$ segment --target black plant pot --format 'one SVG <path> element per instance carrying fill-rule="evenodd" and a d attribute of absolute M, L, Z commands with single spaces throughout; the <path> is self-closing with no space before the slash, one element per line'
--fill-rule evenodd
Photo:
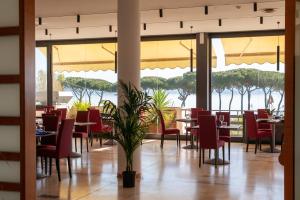
<path fill-rule="evenodd" d="M 123 175 L 123 187 L 126 188 L 130 188 L 135 187 L 135 182 L 136 172 L 134 171 L 124 171 L 122 175 Z"/>

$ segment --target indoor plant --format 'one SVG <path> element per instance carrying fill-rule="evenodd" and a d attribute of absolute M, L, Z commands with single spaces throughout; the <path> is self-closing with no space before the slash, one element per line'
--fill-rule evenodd
<path fill-rule="evenodd" d="M 115 129 L 115 133 L 111 138 L 118 142 L 123 149 L 126 157 L 126 168 L 122 175 L 123 175 L 123 187 L 134 187 L 135 183 L 135 175 L 136 173 L 133 169 L 133 156 L 134 152 L 140 145 L 145 135 L 149 120 L 148 121 L 147 113 L 153 108 L 152 99 L 146 92 L 141 91 L 135 87 L 131 83 L 127 84 L 120 81 L 119 87 L 121 88 L 122 94 L 122 103 L 118 107 L 110 101 L 104 101 L 104 112 L 110 114 L 114 121 Z"/>

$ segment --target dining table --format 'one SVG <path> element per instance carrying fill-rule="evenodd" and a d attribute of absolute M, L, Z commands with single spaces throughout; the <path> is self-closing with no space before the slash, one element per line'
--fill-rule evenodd
<path fill-rule="evenodd" d="M 187 129 L 187 124 L 191 124 L 191 127 L 195 126 L 195 123 L 196 125 L 198 119 L 196 118 L 178 118 L 174 120 L 177 122 L 181 122 L 186 124 L 185 128 L 186 127 Z M 187 145 L 182 148 L 184 149 L 197 149 L 197 148 L 194 144 L 193 138 L 191 135 L 190 144 L 191 145 Z"/>
<path fill-rule="evenodd" d="M 283 124 L 284 122 L 285 121 L 281 119 L 265 118 L 260 118 L 256 119 L 256 122 L 259 123 L 266 123 L 271 125 L 272 129 L 271 147 L 263 149 L 261 150 L 268 153 L 280 153 L 280 150 L 276 148 L 276 125 L 279 124 Z"/>
<path fill-rule="evenodd" d="M 217 164 L 220 165 L 225 165 L 230 164 L 230 162 L 226 160 L 221 159 L 219 156 L 219 155 L 220 154 L 216 154 L 215 153 L 215 158 L 209 159 L 204 162 L 207 164 L 215 165 L 216 161 L 216 159 L 217 159 Z M 241 125 L 231 124 L 233 125 L 220 125 L 216 127 L 217 129 L 217 138 L 219 138 L 219 130 L 223 129 L 232 130 L 239 130 L 241 129 Z M 198 125 L 194 126 L 193 125 L 192 129 L 198 129 L 201 127 Z M 216 158 L 217 156 L 218 156 L 218 158 Z"/>

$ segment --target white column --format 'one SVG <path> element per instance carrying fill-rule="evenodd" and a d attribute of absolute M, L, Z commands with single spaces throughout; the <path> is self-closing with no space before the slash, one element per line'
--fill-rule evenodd
<path fill-rule="evenodd" d="M 126 83 L 130 83 L 134 85 L 138 88 L 140 88 L 140 0 L 118 0 L 118 80 L 121 80 Z M 126 166 L 126 159 L 122 148 L 118 145 L 118 174 L 120 174 L 125 170 Z M 133 169 L 140 175 L 141 163 L 140 148 L 136 150 L 133 159 Z M 122 102 L 120 90 L 118 90 L 118 100 L 119 106 Z"/>

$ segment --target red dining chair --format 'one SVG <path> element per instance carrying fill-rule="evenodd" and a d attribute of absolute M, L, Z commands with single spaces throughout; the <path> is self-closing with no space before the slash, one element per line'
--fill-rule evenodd
<path fill-rule="evenodd" d="M 165 126 L 165 122 L 161 111 L 159 110 L 157 110 L 157 113 L 160 120 L 161 126 L 161 148 L 163 148 L 164 140 L 165 135 L 176 135 L 177 146 L 181 147 L 180 146 L 180 130 L 176 128 L 166 128 Z"/>
<path fill-rule="evenodd" d="M 199 136 L 200 132 L 199 128 L 197 131 L 197 129 L 193 129 L 191 132 L 191 137 L 196 137 L 196 142 L 197 148 L 198 150 L 199 140 Z M 196 118 L 198 118 L 198 116 L 207 116 L 211 115 L 211 111 L 207 110 L 199 110 L 198 109 Z M 197 123 L 199 126 L 198 122 Z"/>
<path fill-rule="evenodd" d="M 93 145 L 93 141 L 94 135 L 97 135 L 100 143 L 100 146 L 102 146 L 102 139 L 101 134 L 106 133 L 112 133 L 112 127 L 103 124 L 100 112 L 98 109 L 90 109 L 89 112 L 89 118 L 90 122 L 94 122 L 97 124 L 90 126 L 91 140 L 91 146 Z"/>
<path fill-rule="evenodd" d="M 268 119 L 269 117 L 269 115 L 267 109 L 258 109 L 257 112 L 257 118 L 260 119 Z M 258 129 L 270 129 L 271 131 L 271 124 L 266 123 L 262 122 L 258 123 Z"/>
<path fill-rule="evenodd" d="M 54 106 L 44 106 L 44 112 L 45 114 L 52 113 L 50 112 L 54 110 Z"/>
<path fill-rule="evenodd" d="M 59 123 L 62 119 L 62 112 L 59 110 L 55 110 L 51 111 L 51 114 L 53 114 L 57 116 L 59 120 Z"/>
<path fill-rule="evenodd" d="M 246 152 L 248 152 L 249 142 L 249 140 L 255 140 L 255 155 L 257 152 L 258 144 L 259 144 L 261 139 L 264 138 L 269 138 L 270 140 L 270 144 L 271 146 L 272 138 L 272 131 L 271 131 L 267 129 L 258 129 L 258 125 L 256 121 L 255 116 L 253 111 L 245 111 L 245 122 L 247 137 L 247 143 Z"/>
<path fill-rule="evenodd" d="M 224 141 L 219 139 L 218 137 L 217 130 L 216 117 L 211 115 L 199 115 L 198 118 L 199 127 L 200 135 L 199 134 L 200 140 L 200 144 L 199 149 L 200 147 L 199 158 L 199 167 L 201 167 L 201 152 L 203 157 L 202 159 L 204 164 L 205 154 L 205 149 L 210 149 L 208 150 L 214 149 L 215 153 L 215 165 L 217 168 L 219 157 L 219 148 L 222 147 L 223 157 L 223 165 L 225 161 L 225 151 L 224 146 L 225 142 Z"/>
<path fill-rule="evenodd" d="M 51 176 L 52 166 L 52 158 L 56 159 L 56 167 L 59 181 L 61 181 L 60 169 L 60 165 L 59 160 L 65 158 L 67 158 L 68 163 L 69 177 L 72 178 L 71 165 L 70 158 L 71 154 L 72 142 L 72 132 L 74 124 L 74 120 L 72 119 L 65 119 L 67 120 L 63 120 L 59 129 L 58 137 L 56 146 L 49 146 L 37 149 L 37 154 L 38 156 L 50 158 L 50 174 Z M 47 164 L 46 167 L 47 169 Z"/>
<path fill-rule="evenodd" d="M 77 138 L 81 138 L 80 139 L 81 155 L 82 153 L 82 143 L 83 138 L 87 138 L 86 139 L 87 152 L 89 152 L 88 145 L 89 127 L 90 126 L 75 126 L 75 130 L 73 134 L 73 138 L 75 138 L 75 150 L 77 153 Z M 78 111 L 77 114 L 76 118 L 76 122 L 89 122 L 89 111 Z"/>
<path fill-rule="evenodd" d="M 59 108 L 56 110 L 61 111 L 61 120 L 65 120 L 67 117 L 67 108 Z"/>
<path fill-rule="evenodd" d="M 230 131 L 229 129 L 219 129 L 219 139 L 224 141 L 228 143 L 228 157 L 230 161 L 231 148 L 230 150 L 231 146 L 231 142 Z M 220 125 L 220 120 L 219 120 L 221 115 L 225 116 L 224 117 L 224 121 L 222 122 L 226 122 L 229 127 L 230 123 L 230 112 L 216 112 L 217 120 L 217 125 Z"/>
<path fill-rule="evenodd" d="M 197 118 L 198 114 L 198 111 L 202 111 L 204 109 L 202 108 L 191 108 L 191 118 Z M 192 137 L 191 131 L 192 132 L 193 131 L 192 126 L 196 124 L 190 124 L 190 126 L 188 127 L 186 127 L 186 144 L 187 146 L 188 137 L 188 133 L 190 133 Z"/>
<path fill-rule="evenodd" d="M 59 119 L 56 115 L 50 114 L 43 114 L 42 117 L 43 123 L 43 127 L 45 131 L 56 132 L 58 131 L 59 125 Z M 56 145 L 56 140 L 57 140 L 56 136 L 49 136 L 41 139 L 41 144 L 44 145 Z"/>

